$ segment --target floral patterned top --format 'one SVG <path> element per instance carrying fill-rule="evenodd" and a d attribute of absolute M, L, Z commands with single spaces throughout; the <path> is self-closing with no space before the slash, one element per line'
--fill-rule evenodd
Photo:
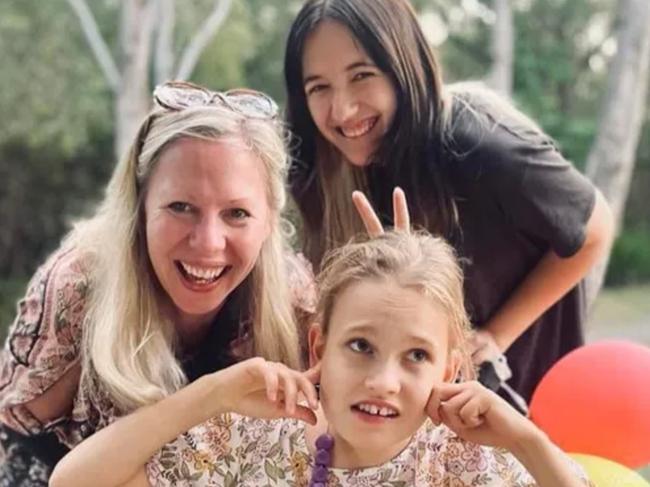
<path fill-rule="evenodd" d="M 234 414 L 224 414 L 192 429 L 161 449 L 147 464 L 146 469 L 150 485 L 185 487 L 285 486 L 308 487 L 314 458 L 306 446 L 304 423 L 295 420 L 265 420 L 242 417 Z M 451 487 L 492 486 L 528 487 L 537 485 L 524 467 L 508 451 L 481 446 L 464 441 L 445 426 L 436 426 L 428 419 L 402 452 L 392 460 L 376 467 L 354 470 L 330 468 L 327 487 L 404 487 L 447 486 Z M 588 485 L 590 485 L 584 474 L 576 464 L 571 464 Z"/>
<path fill-rule="evenodd" d="M 26 437 L 54 432 L 63 444 L 72 447 L 91 434 L 111 422 L 117 414 L 110 401 L 98 391 L 89 391 L 80 387 L 74 399 L 73 410 L 70 417 L 57 418 L 45 425 L 31 414 L 24 404 L 44 393 L 80 360 L 80 347 L 87 302 L 90 296 L 91 276 L 88 267 L 74 250 L 63 248 L 54 253 L 35 274 L 29 284 L 25 297 L 19 301 L 17 317 L 10 329 L 4 348 L 0 353 L 0 422 Z M 294 305 L 300 313 L 314 313 L 316 294 L 313 275 L 307 261 L 301 256 L 287 253 L 288 277 Z"/>

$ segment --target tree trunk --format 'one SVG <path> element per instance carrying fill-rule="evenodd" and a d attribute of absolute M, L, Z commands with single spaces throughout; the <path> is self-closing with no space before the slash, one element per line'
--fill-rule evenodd
<path fill-rule="evenodd" d="M 635 155 L 641 131 L 646 105 L 648 86 L 648 71 L 650 60 L 650 2 L 646 0 L 619 0 L 618 9 L 619 24 L 617 30 L 618 49 L 610 64 L 606 93 L 601 112 L 596 138 L 587 159 L 586 173 L 605 196 L 611 207 L 617 230 L 621 226 L 635 160 Z M 608 261 L 608 255 L 596 266 L 587 279 L 587 305 L 591 307 L 602 285 Z"/>
<path fill-rule="evenodd" d="M 149 70 L 151 54 L 152 33 L 155 11 L 154 2 L 146 0 L 124 0 L 122 7 L 121 30 L 122 75 L 120 85 L 116 94 L 115 111 L 115 150 L 117 157 L 123 156 L 137 130 L 138 126 L 148 111 L 149 105 Z"/>
<path fill-rule="evenodd" d="M 492 69 L 487 81 L 489 86 L 509 98 L 512 96 L 513 73 L 514 27 L 512 9 L 510 2 L 512 0 L 494 0 L 493 6 L 496 16 L 495 23 L 492 30 L 491 50 L 492 58 Z"/>

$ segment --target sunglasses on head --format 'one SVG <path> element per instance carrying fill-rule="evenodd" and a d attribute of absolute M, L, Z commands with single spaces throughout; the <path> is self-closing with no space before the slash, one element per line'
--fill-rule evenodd
<path fill-rule="evenodd" d="M 153 94 L 154 102 L 161 107 L 169 110 L 178 111 L 191 107 L 210 106 L 224 106 L 249 118 L 260 119 L 273 119 L 277 117 L 278 111 L 278 106 L 270 97 L 259 91 L 247 89 L 235 89 L 222 92 L 216 92 L 195 84 L 184 81 L 170 81 L 156 87 Z"/>

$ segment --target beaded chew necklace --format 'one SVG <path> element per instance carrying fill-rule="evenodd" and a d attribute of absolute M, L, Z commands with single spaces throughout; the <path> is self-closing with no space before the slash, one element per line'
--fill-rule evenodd
<path fill-rule="evenodd" d="M 314 465 L 310 482 L 308 487 L 326 487 L 330 467 L 332 459 L 331 451 L 334 443 L 334 438 L 326 433 L 319 436 L 315 442 L 316 450 L 314 461 Z"/>

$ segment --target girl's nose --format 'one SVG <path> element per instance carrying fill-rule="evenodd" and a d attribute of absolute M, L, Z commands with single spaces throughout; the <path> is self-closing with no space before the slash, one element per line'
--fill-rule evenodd
<path fill-rule="evenodd" d="M 378 395 L 388 395 L 397 394 L 401 388 L 401 376 L 398 365 L 387 363 L 385 364 L 380 364 L 370 369 L 365 380 L 365 385 L 369 390 Z"/>
<path fill-rule="evenodd" d="M 331 112 L 331 120 L 336 125 L 340 125 L 346 122 L 357 113 L 358 104 L 354 97 L 346 90 L 338 90 L 334 95 L 332 99 Z"/>

